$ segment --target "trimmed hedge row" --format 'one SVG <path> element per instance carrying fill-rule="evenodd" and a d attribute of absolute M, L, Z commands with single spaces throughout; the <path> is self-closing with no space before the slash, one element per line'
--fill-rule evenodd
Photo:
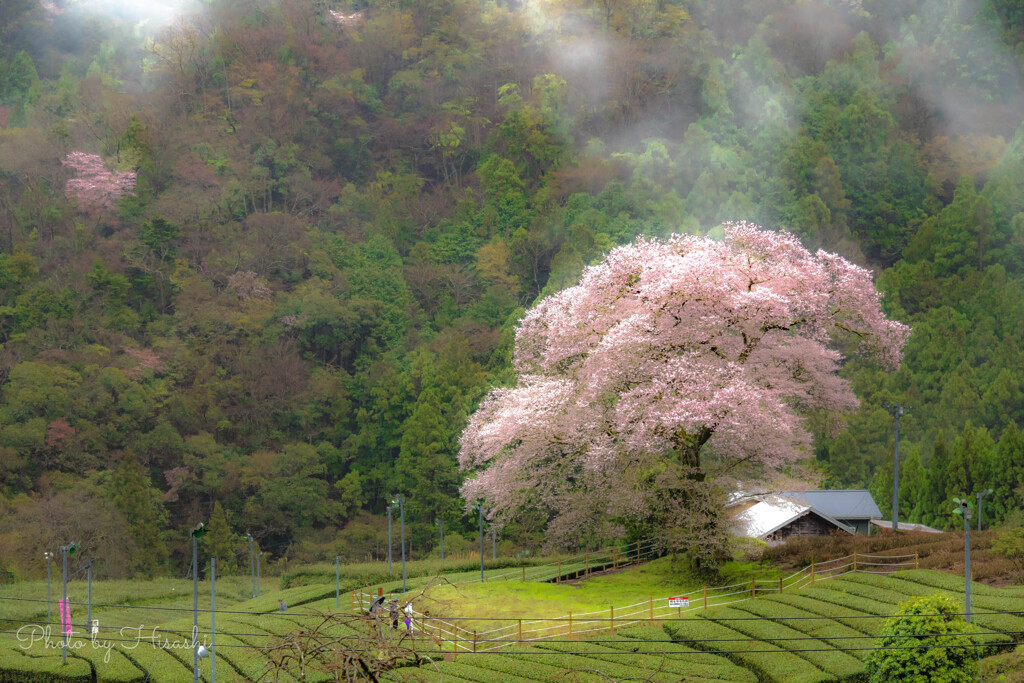
<path fill-rule="evenodd" d="M 147 674 L 123 655 L 116 643 L 109 651 L 105 648 L 93 648 L 90 643 L 81 648 L 67 651 L 69 658 L 73 656 L 89 663 L 92 669 L 96 674 L 96 683 L 144 683 Z"/>
<path fill-rule="evenodd" d="M 636 626 L 616 632 L 621 639 L 610 638 L 601 644 L 613 649 L 632 650 L 637 646 L 625 639 L 632 639 L 644 641 L 640 649 L 647 652 L 656 652 L 665 658 L 684 662 L 690 666 L 697 665 L 707 669 L 716 668 L 720 670 L 719 679 L 750 683 L 755 683 L 757 678 L 752 672 L 735 664 L 725 657 L 707 653 L 675 643 L 663 629 L 649 626 Z"/>
<path fill-rule="evenodd" d="M 759 649 L 762 643 L 777 640 L 774 644 L 804 660 L 841 681 L 859 681 L 865 678 L 863 663 L 850 655 L 835 649 L 829 644 L 820 640 L 806 640 L 807 636 L 799 631 L 775 621 L 750 620 L 750 613 L 729 607 L 713 610 L 708 618 L 715 619 L 728 617 L 742 619 L 727 622 L 728 627 L 757 640 L 753 649 Z"/>
<path fill-rule="evenodd" d="M 940 593 L 957 599 L 964 595 L 964 587 L 961 581 L 959 588 L 948 589 L 929 586 L 906 579 L 900 578 L 888 578 L 872 575 L 854 575 L 849 578 L 859 583 L 873 587 L 892 590 L 908 596 L 914 597 L 936 593 Z M 978 595 L 974 594 L 974 585 L 972 581 L 972 605 L 981 609 L 995 611 L 1024 611 L 1024 599 L 994 594 L 987 592 Z M 1018 626 L 1024 627 L 1024 619 Z M 1018 628 L 1014 630 L 1024 630 L 1024 628 Z"/>
<path fill-rule="evenodd" d="M 880 616 L 893 614 L 896 607 L 892 604 L 853 595 L 847 592 L 830 588 L 816 588 L 801 590 L 801 595 L 837 605 L 846 608 Z"/>
<path fill-rule="evenodd" d="M 665 622 L 664 629 L 677 643 L 709 651 L 733 651 L 725 656 L 739 665 L 751 669 L 762 679 L 787 683 L 816 683 L 833 680 L 830 676 L 805 660 L 777 646 L 767 643 L 756 643 L 756 647 L 751 647 L 750 639 L 739 632 L 708 619 L 689 619 Z M 713 638 L 716 642 L 698 642 Z M 742 652 L 742 650 L 757 650 L 753 652 Z"/>
<path fill-rule="evenodd" d="M 633 678 L 638 673 L 635 667 L 595 658 L 586 650 L 593 648 L 585 643 L 563 643 L 571 649 L 575 644 L 580 646 L 576 653 L 562 652 L 555 649 L 561 644 L 546 642 L 539 642 L 534 650 L 535 654 L 526 655 L 528 661 L 546 664 L 560 669 L 563 673 L 570 670 L 576 671 L 589 670 L 600 671 L 604 676 L 593 675 L 595 681 L 607 681 L 609 677 L 616 679 Z M 673 682 L 680 680 L 678 676 L 665 673 L 655 673 L 647 680 Z"/>
<path fill-rule="evenodd" d="M 539 679 L 523 677 L 504 672 L 499 672 L 476 665 L 472 655 L 467 655 L 463 661 L 442 662 L 438 663 L 438 669 L 444 674 L 444 680 L 448 680 L 450 675 L 454 675 L 466 680 L 478 683 L 500 683 L 504 681 L 511 683 L 536 683 Z M 425 669 L 420 671 L 429 671 L 433 668 L 429 667 Z"/>
<path fill-rule="evenodd" d="M 121 648 L 122 654 L 136 666 L 147 673 L 150 683 L 177 683 L 191 676 L 191 662 L 186 666 L 177 658 L 173 656 L 167 651 L 146 643 L 142 643 L 133 649 L 129 650 Z"/>
<path fill-rule="evenodd" d="M 689 663 L 673 657 L 642 654 L 634 654 L 628 650 L 616 648 L 617 652 L 609 653 L 611 643 L 598 642 L 596 645 L 580 642 L 573 643 L 559 642 L 538 643 L 539 648 L 561 653 L 583 656 L 590 660 L 597 660 L 631 668 L 638 676 L 642 672 L 649 674 L 656 671 L 672 675 L 673 680 L 685 679 L 722 680 L 723 669 L 719 667 L 704 667 L 695 663 Z M 648 643 L 641 643 L 637 645 L 630 645 L 630 649 L 638 649 L 644 653 L 651 652 L 647 647 Z M 744 680 L 733 678 L 727 678 L 724 680 Z M 732 669 L 740 670 L 734 665 Z"/>
<path fill-rule="evenodd" d="M 61 664 L 61 656 L 28 656 L 12 654 L 8 655 L 0 655 L 0 683 L 92 683 L 92 671 L 88 663 L 84 660 L 72 657 L 68 658 L 67 664 Z"/>
<path fill-rule="evenodd" d="M 884 618 L 871 616 L 869 613 L 802 595 L 785 594 L 768 596 L 765 600 L 792 606 L 816 615 L 829 617 L 834 621 L 862 634 L 875 636 L 879 634 L 884 624 Z"/>
<path fill-rule="evenodd" d="M 307 603 L 335 597 L 335 585 L 315 584 L 299 586 L 250 599 L 234 605 L 229 609 L 233 611 L 245 611 L 255 613 L 262 613 L 277 612 L 279 608 L 278 599 L 283 599 L 290 609 Z"/>
<path fill-rule="evenodd" d="M 829 645 L 862 662 L 866 660 L 870 653 L 865 648 L 870 648 L 873 644 L 871 639 L 866 638 L 864 634 L 832 619 L 826 619 L 801 609 L 778 602 L 762 601 L 755 600 L 737 607 L 737 609 L 752 615 L 766 618 L 806 635 L 818 638 Z"/>
<path fill-rule="evenodd" d="M 267 657 L 263 652 L 235 637 L 224 635 L 217 635 L 216 654 L 218 660 L 224 660 L 226 664 L 236 671 L 247 680 L 258 680 L 267 669 Z M 294 683 L 296 679 L 285 672 L 281 672 L 280 677 L 275 679 L 284 683 Z"/>
<path fill-rule="evenodd" d="M 894 577 L 903 579 L 926 586 L 963 593 L 965 585 L 964 579 L 947 573 L 933 570 L 904 570 L 891 575 Z M 1020 586 L 1006 587 L 994 587 L 972 581 L 972 595 L 986 595 L 1000 597 L 1024 598 L 1024 587 Z"/>

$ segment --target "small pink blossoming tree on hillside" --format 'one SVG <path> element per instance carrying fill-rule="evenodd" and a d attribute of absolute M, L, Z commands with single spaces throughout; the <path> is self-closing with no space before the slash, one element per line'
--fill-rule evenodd
<path fill-rule="evenodd" d="M 65 190 L 68 197 L 76 199 L 82 208 L 88 211 L 97 210 L 111 210 L 119 199 L 126 195 L 132 195 L 137 178 L 136 173 L 111 171 L 106 168 L 102 158 L 98 155 L 76 151 L 68 154 L 62 163 L 76 175 L 66 182 Z"/>
<path fill-rule="evenodd" d="M 526 313 L 517 332 L 513 365 L 519 377 L 515 387 L 494 389 L 473 415 L 461 438 L 460 467 L 471 474 L 461 490 L 467 501 L 482 500 L 496 522 L 544 525 L 550 542 L 577 545 L 646 520 L 661 535 L 674 528 L 679 545 L 700 543 L 703 532 L 720 538 L 722 527 L 710 510 L 718 505 L 707 494 L 705 454 L 710 451 L 718 468 L 752 460 L 774 468 L 807 452 L 810 439 L 802 417 L 810 410 L 849 411 L 858 404 L 848 384 L 837 375 L 842 358 L 834 342 L 853 344 L 891 369 L 897 369 L 910 328 L 885 318 L 869 272 L 829 252 L 809 253 L 794 237 L 742 223 L 726 225 L 724 240 L 678 235 L 664 242 L 643 239 L 613 250 L 603 262 L 586 270 L 578 285 L 546 298 Z M 702 504 L 708 514 L 697 523 L 682 517 Z"/>

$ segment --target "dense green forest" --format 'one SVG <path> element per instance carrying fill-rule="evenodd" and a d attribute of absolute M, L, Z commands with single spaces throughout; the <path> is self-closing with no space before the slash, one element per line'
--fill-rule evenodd
<path fill-rule="evenodd" d="M 43 572 L 43 551 L 78 537 L 107 576 L 180 571 L 190 526 L 205 518 L 226 570 L 250 531 L 271 560 L 385 555 L 387 496 L 401 492 L 414 553 L 433 548 L 436 518 L 444 517 L 451 544 L 476 532 L 458 495 L 457 438 L 487 388 L 508 381 L 515 322 L 537 298 L 566 286 L 615 244 L 677 232 L 716 234 L 722 221 L 747 220 L 797 234 L 809 248 L 832 250 L 874 270 L 889 315 L 914 327 L 902 369 L 890 374 L 852 359 L 844 369 L 863 405 L 841 425 L 827 415 L 809 415 L 816 435 L 813 463 L 829 487 L 872 487 L 885 513 L 892 476 L 893 425 L 886 403 L 910 407 L 901 422 L 901 517 L 950 528 L 949 497 L 992 487 L 984 519 L 997 524 L 1014 514 L 1024 474 L 1024 9 L 1015 0 L 506 0 L 208 0 L 163 22 L 75 1 L 3 0 L 0 9 L 0 569 L 9 579 Z M 136 174 L 137 182 L 116 203 L 86 202 L 72 190 L 72 152 L 100 155 L 109 174 Z M 521 548 L 540 542 L 508 529 L 504 537 Z"/>

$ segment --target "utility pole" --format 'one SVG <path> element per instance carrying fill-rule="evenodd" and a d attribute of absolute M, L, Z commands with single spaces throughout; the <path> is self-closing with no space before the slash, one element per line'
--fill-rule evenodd
<path fill-rule="evenodd" d="M 47 625 L 51 624 L 51 592 L 50 588 L 51 582 L 51 562 L 54 556 L 52 552 L 47 551 L 43 553 L 47 564 Z"/>
<path fill-rule="evenodd" d="M 435 525 L 439 526 L 440 530 L 440 547 L 441 559 L 442 565 L 444 560 L 444 546 L 443 523 L 443 519 L 437 518 L 435 521 Z"/>
<path fill-rule="evenodd" d="M 484 546 L 483 523 L 483 500 L 479 498 L 477 502 L 474 506 L 474 509 L 478 511 L 479 517 L 480 551 L 480 568 L 481 582 L 485 582 L 484 573 Z"/>
<path fill-rule="evenodd" d="M 60 547 L 59 549 L 62 555 L 62 599 L 63 608 L 69 616 L 70 610 L 68 605 L 67 590 L 67 561 L 68 555 L 73 555 L 79 547 L 79 542 L 72 542 Z M 68 633 L 71 628 L 69 618 L 65 621 L 62 616 L 62 629 L 63 633 L 62 646 L 62 664 L 66 664 L 66 657 L 68 638 Z"/>
<path fill-rule="evenodd" d="M 899 419 L 907 410 L 905 406 L 894 404 L 884 406 L 893 415 L 895 428 L 894 455 L 893 490 L 892 513 L 892 527 L 893 531 L 898 531 L 898 512 L 899 504 L 898 500 L 899 480 Z"/>
<path fill-rule="evenodd" d="M 402 571 L 403 593 L 407 592 L 406 583 L 406 549 L 404 539 L 404 496 L 399 496 L 398 499 L 400 511 L 401 542 L 402 548 L 401 556 L 402 560 Z"/>
<path fill-rule="evenodd" d="M 962 499 L 953 497 L 953 501 L 956 506 L 953 511 L 953 514 L 962 515 L 964 520 L 965 536 L 965 611 L 967 623 L 971 623 L 971 580 L 970 557 L 970 520 L 972 516 L 969 499 L 965 497 Z"/>
<path fill-rule="evenodd" d="M 982 526 L 982 505 L 984 496 L 989 495 L 993 493 L 993 489 L 989 488 L 976 494 L 978 501 L 978 523 L 977 530 L 981 532 Z"/>
<path fill-rule="evenodd" d="M 256 581 L 254 557 L 253 540 L 251 533 L 247 533 L 246 537 L 249 542 L 250 552 L 250 564 L 252 584 L 252 597 L 256 598 Z"/>
<path fill-rule="evenodd" d="M 194 677 L 194 683 L 198 683 L 199 679 L 199 666 L 198 662 L 199 656 L 198 646 L 196 642 L 198 631 L 198 573 L 197 550 L 198 539 L 205 533 L 205 522 L 199 522 L 190 533 L 192 540 L 192 563 L 193 585 L 193 643 L 194 665 L 193 669 Z"/>
<path fill-rule="evenodd" d="M 393 501 L 389 499 L 387 508 L 388 528 L 388 570 L 389 576 L 393 575 L 392 566 L 392 518 L 391 513 L 393 505 Z"/>

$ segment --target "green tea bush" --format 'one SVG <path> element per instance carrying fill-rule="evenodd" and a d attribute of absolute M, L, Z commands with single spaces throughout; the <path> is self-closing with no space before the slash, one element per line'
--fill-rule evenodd
<path fill-rule="evenodd" d="M 778 603 L 791 606 L 805 611 L 810 614 L 831 617 L 834 621 L 843 625 L 856 632 L 867 635 L 877 635 L 881 630 L 884 624 L 884 618 L 874 616 L 862 611 L 809 597 L 805 595 L 782 594 L 765 597 L 765 601 Z"/>
<path fill-rule="evenodd" d="M 500 683 L 504 681 L 511 683 L 535 683 L 540 679 L 523 677 L 482 667 L 474 663 L 474 655 L 467 655 L 458 661 L 438 663 L 438 667 L 444 675 L 444 680 L 449 680 L 449 676 L 453 675 L 465 680 L 480 683 Z M 429 671 L 429 668 L 422 668 L 421 671 Z"/>
<path fill-rule="evenodd" d="M 896 680 L 902 683 L 970 683 L 977 678 L 978 665 L 972 637 L 966 634 L 973 629 L 956 613 L 960 610 L 954 601 L 943 595 L 933 595 L 913 599 L 900 604 L 898 614 L 903 615 L 932 615 L 908 618 L 897 616 L 887 621 L 879 644 L 882 649 L 876 650 L 866 664 L 871 683 L 888 683 Z"/>
<path fill-rule="evenodd" d="M 88 662 L 70 656 L 66 664 L 62 664 L 60 655 L 37 657 L 12 654 L 8 655 L 0 655 L 0 683 L 92 683 L 92 672 Z"/>
<path fill-rule="evenodd" d="M 68 652 L 69 658 L 73 656 L 89 662 L 96 673 L 96 683 L 143 683 L 146 679 L 146 674 L 123 655 L 116 643 L 109 651 L 105 648 L 93 648 L 90 642 L 83 647 Z"/>
<path fill-rule="evenodd" d="M 840 589 L 815 587 L 810 589 L 805 589 L 800 592 L 801 595 L 855 610 L 871 614 L 887 616 L 892 614 L 895 609 L 895 604 L 882 602 L 868 598 L 851 594 Z"/>
<path fill-rule="evenodd" d="M 739 665 L 753 670 L 761 679 L 791 683 L 815 683 L 833 680 L 832 676 L 822 671 L 805 660 L 771 643 L 752 643 L 748 637 L 731 628 L 726 627 L 709 619 L 688 619 L 665 622 L 664 629 L 675 641 L 688 646 L 709 651 L 730 651 L 727 657 Z M 716 611 L 711 609 L 709 616 Z"/>
<path fill-rule="evenodd" d="M 863 678 L 863 664 L 855 658 L 834 648 L 824 641 L 818 640 L 806 640 L 806 635 L 775 620 L 750 619 L 751 614 L 732 608 L 713 609 L 714 614 L 708 616 L 713 619 L 728 618 L 737 619 L 725 622 L 727 626 L 754 639 L 751 649 L 759 649 L 765 643 L 774 641 L 775 645 L 794 654 L 821 670 L 831 674 L 840 681 L 857 681 Z M 782 608 L 772 604 L 767 611 Z"/>
<path fill-rule="evenodd" d="M 964 579 L 944 572 L 929 570 L 908 570 L 896 573 L 892 576 L 926 586 L 948 590 L 961 593 L 964 591 Z M 1004 587 L 994 587 L 972 581 L 972 594 L 1002 597 L 1024 598 L 1024 586 Z"/>
<path fill-rule="evenodd" d="M 191 676 L 191 661 L 187 666 L 163 649 L 155 647 L 151 643 L 142 642 L 132 649 L 120 648 L 122 654 L 139 668 L 147 673 L 149 683 L 177 683 Z M 132 647 L 132 643 L 120 643 L 117 645 Z"/>
<path fill-rule="evenodd" d="M 621 666 L 629 667 L 638 675 L 646 676 L 655 672 L 672 675 L 675 680 L 720 680 L 721 667 L 706 667 L 696 663 L 661 655 L 648 655 L 647 643 L 639 643 L 630 647 L 643 653 L 633 653 L 628 650 L 613 648 L 608 644 L 599 641 L 595 643 L 579 642 L 564 642 L 538 643 L 539 648 L 556 652 L 578 655 L 589 659 L 613 664 L 616 669 Z M 612 676 L 612 672 L 605 670 L 605 664 L 594 666 Z"/>
<path fill-rule="evenodd" d="M 868 655 L 867 649 L 871 644 L 864 634 L 832 619 L 826 618 L 789 605 L 773 601 L 754 600 L 737 606 L 738 610 L 749 614 L 766 618 L 806 635 L 818 638 L 839 650 L 845 650 L 848 655 L 862 661 L 867 659 Z"/>

